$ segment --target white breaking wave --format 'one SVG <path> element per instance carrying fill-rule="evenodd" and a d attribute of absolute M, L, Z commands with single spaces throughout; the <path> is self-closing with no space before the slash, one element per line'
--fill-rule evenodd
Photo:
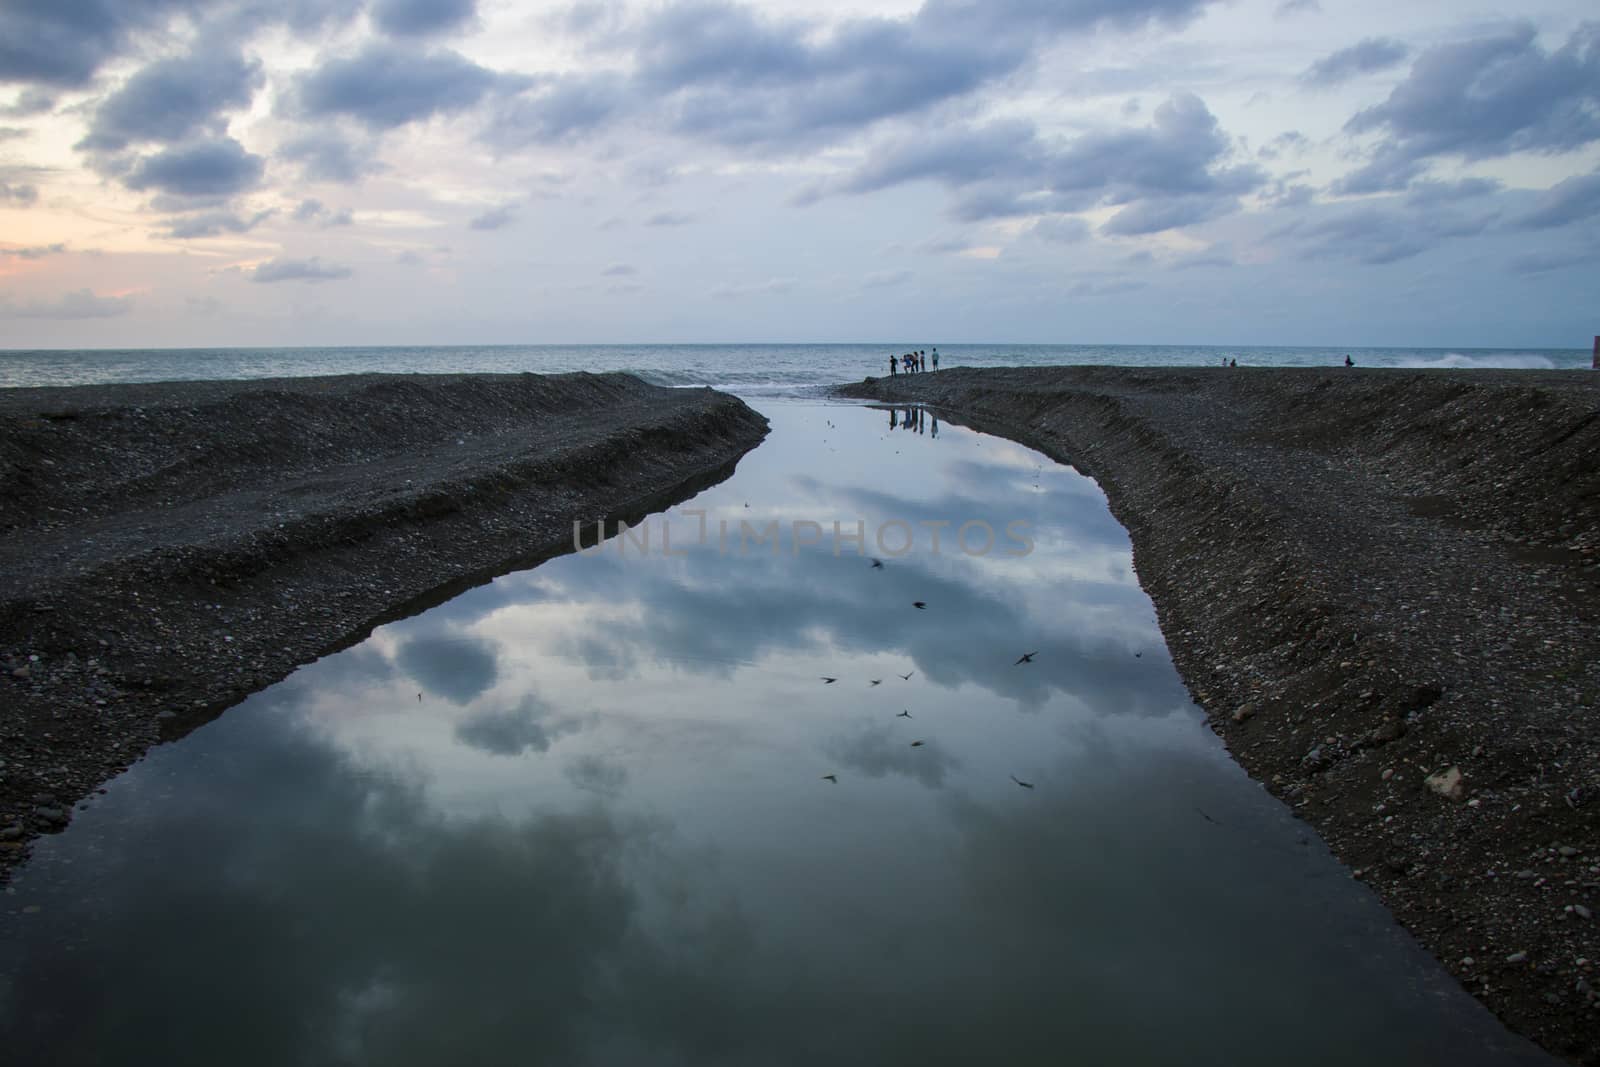
<path fill-rule="evenodd" d="M 1407 358 L 1397 361 L 1396 366 L 1408 368 L 1439 369 L 1557 369 L 1556 362 L 1545 356 L 1525 353 L 1503 352 L 1469 355 L 1451 352 L 1435 358 Z"/>

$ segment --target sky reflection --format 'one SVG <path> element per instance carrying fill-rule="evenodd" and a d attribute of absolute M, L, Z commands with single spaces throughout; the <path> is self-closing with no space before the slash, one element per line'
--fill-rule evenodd
<path fill-rule="evenodd" d="M 1187 701 L 1128 562 L 1127 543 L 1092 484 L 1018 447 L 953 427 L 908 436 L 870 408 L 794 404 L 773 409 L 773 436 L 726 482 L 677 510 L 704 508 L 708 521 L 772 518 L 1031 521 L 1036 551 L 1020 559 L 918 551 L 883 566 L 829 548 L 727 555 L 673 534 L 684 555 L 640 554 L 613 542 L 483 586 L 300 671 L 130 770 L 63 834 L 43 842 L 0 915 L 0 1038 L 26 1062 L 753 1064 L 1050 1063 L 1540 1063 L 1447 980 L 1293 820 L 1229 762 Z"/>

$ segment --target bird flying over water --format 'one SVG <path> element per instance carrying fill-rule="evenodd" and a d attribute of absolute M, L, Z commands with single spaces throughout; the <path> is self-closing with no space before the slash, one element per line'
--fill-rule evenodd
<path fill-rule="evenodd" d="M 903 675 L 898 675 L 904 680 L 909 681 L 912 676 L 915 672 L 913 671 Z"/>
<path fill-rule="evenodd" d="M 838 678 L 822 676 L 821 679 L 825 684 L 834 684 Z"/>
<path fill-rule="evenodd" d="M 1024 663 L 1032 663 L 1034 658 L 1038 653 L 1037 651 L 1025 653 L 1013 664 L 1015 665 L 1020 665 Z"/>
<path fill-rule="evenodd" d="M 925 745 L 925 741 L 921 740 L 916 740 L 911 743 L 910 747 L 920 747 Z"/>
<path fill-rule="evenodd" d="M 1035 785 L 1021 780 L 1012 775 L 1011 776 L 1011 780 L 1020 786 L 1027 789 L 1033 789 Z"/>
<path fill-rule="evenodd" d="M 896 717 L 904 717 L 908 718 L 912 717 L 911 713 L 907 710 L 903 710 L 900 714 L 899 712 Z"/>
<path fill-rule="evenodd" d="M 884 566 L 883 562 L 879 559 L 873 558 L 871 561 L 871 567 L 874 569 L 882 569 Z"/>
<path fill-rule="evenodd" d="M 918 601 L 913 603 L 913 607 L 920 609 L 925 609 L 927 605 L 925 602 Z"/>
<path fill-rule="evenodd" d="M 821 780 L 827 780 L 834 784 L 837 784 L 837 776 L 831 773 L 821 776 Z"/>
<path fill-rule="evenodd" d="M 869 686 L 877 686 L 881 684 L 882 680 L 869 680 Z"/>

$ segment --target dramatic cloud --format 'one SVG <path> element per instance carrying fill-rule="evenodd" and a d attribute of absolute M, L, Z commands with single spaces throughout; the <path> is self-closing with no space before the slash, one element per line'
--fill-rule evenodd
<path fill-rule="evenodd" d="M 276 154 L 278 159 L 299 164 L 303 176 L 307 181 L 351 184 L 385 169 L 377 157 L 377 147 L 369 141 L 348 139 L 330 130 L 317 130 L 297 137 L 284 144 Z"/>
<path fill-rule="evenodd" d="M 1327 87 L 1337 85 L 1357 76 L 1391 68 L 1404 61 L 1410 50 L 1403 43 L 1389 38 L 1368 38 L 1352 46 L 1336 52 L 1314 63 L 1300 78 L 1306 84 L 1318 87 Z"/>
<path fill-rule="evenodd" d="M 370 42 L 356 56 L 331 60 L 299 81 L 296 93 L 300 112 L 308 118 L 349 117 L 374 130 L 389 129 L 435 116 L 463 111 L 475 105 L 501 83 L 501 77 L 449 50 L 426 51 L 380 42 Z"/>
<path fill-rule="evenodd" d="M 736 147 L 787 152 L 825 137 L 843 135 L 892 117 L 918 114 L 1018 71 L 1051 39 L 1104 26 L 1128 30 L 1154 22 L 1179 26 L 1201 12 L 1208 0 L 1100 0 L 1058 5 L 1026 0 L 932 0 L 908 18 L 856 17 L 826 27 L 816 20 L 766 16 L 751 6 L 722 3 L 674 3 L 652 11 L 637 24 L 620 31 L 604 19 L 575 21 L 568 28 L 632 46 L 632 75 L 583 72 L 549 80 L 499 113 L 488 134 L 491 142 L 503 148 L 574 138 L 628 114 L 659 113 L 676 133 Z"/>
<path fill-rule="evenodd" d="M 106 318 L 124 315 L 132 309 L 132 301 L 124 297 L 99 297 L 89 289 L 85 288 L 64 295 L 55 301 L 34 301 L 20 305 L 0 304 L 0 311 L 11 317 L 73 320 Z"/>
<path fill-rule="evenodd" d="M 635 106 L 626 80 L 618 74 L 602 73 L 571 75 L 558 79 L 547 79 L 538 87 L 506 101 L 496 110 L 485 136 L 491 144 L 502 150 L 510 151 L 536 144 L 546 144 L 572 140 L 598 127 Z"/>
<path fill-rule="evenodd" d="M 372 17 L 378 28 L 386 33 L 397 36 L 424 36 L 444 33 L 461 28 L 473 21 L 476 13 L 476 0 L 377 0 L 372 9 Z"/>
<path fill-rule="evenodd" d="M 54 95 L 35 88 L 26 88 L 19 94 L 15 103 L 0 108 L 0 117 L 11 118 L 25 118 L 49 112 L 55 107 L 56 99 Z"/>
<path fill-rule="evenodd" d="M 239 142 L 230 138 L 194 142 L 177 146 L 139 160 L 121 181 L 133 190 L 153 189 L 176 197 L 225 198 L 253 188 L 261 181 L 266 166 L 263 159 L 246 151 Z"/>
<path fill-rule="evenodd" d="M 477 651 L 471 647 L 451 645 L 439 647 L 402 647 L 400 657 L 401 666 L 427 684 L 434 691 L 463 702 L 479 690 L 463 690 L 467 680 L 481 678 L 481 665 L 470 657 Z M 258 265 L 250 274 L 252 281 L 266 283 L 286 281 L 323 281 L 347 278 L 353 273 L 349 268 L 332 264 L 323 264 L 319 256 L 304 260 L 277 258 Z M 448 667 L 454 658 L 472 667 L 473 671 L 452 674 Z M 493 660 L 490 652 L 488 680 L 482 683 L 485 688 L 493 678 Z"/>
<path fill-rule="evenodd" d="M 979 127 L 959 127 L 883 145 L 837 191 L 861 194 L 916 180 L 935 180 L 959 192 L 953 214 L 966 221 L 1087 210 L 1101 203 L 1126 206 L 1106 225 L 1106 232 L 1125 235 L 1153 233 L 1211 219 L 1237 210 L 1239 196 L 1261 186 L 1266 174 L 1253 165 L 1222 166 L 1232 151 L 1231 143 L 1202 100 L 1180 92 L 1156 109 L 1150 126 L 1092 131 L 1062 145 L 1044 140 L 1030 122 L 998 121 Z"/>
<path fill-rule="evenodd" d="M 1473 161 L 1522 152 L 1562 153 L 1600 141 L 1600 23 L 1587 23 L 1575 30 L 1564 46 L 1551 54 L 1540 47 L 1532 24 L 1521 24 L 1489 35 L 1433 48 L 1419 56 L 1411 71 L 1383 103 L 1357 113 L 1344 127 L 1350 134 L 1383 133 L 1371 162 L 1339 183 L 1338 192 L 1361 193 L 1401 189 L 1433 158 L 1450 155 Z"/>
<path fill-rule="evenodd" d="M 1544 193 L 1535 207 L 1515 220 L 1515 224 L 1525 229 L 1546 229 L 1565 225 L 1600 214 L 1600 171 L 1588 175 L 1566 179 Z"/>
<path fill-rule="evenodd" d="M 471 229 L 483 231 L 489 231 L 501 229 L 516 220 L 516 210 L 514 205 L 507 204 L 492 208 L 472 218 L 468 224 Z"/>
<path fill-rule="evenodd" d="M 224 131 L 217 117 L 224 111 L 247 106 L 264 77 L 259 63 L 206 43 L 191 55 L 155 62 L 136 73 L 96 108 L 88 134 L 77 147 L 96 152 L 116 152 L 138 142 L 176 143 L 198 134 L 219 135 Z"/>
<path fill-rule="evenodd" d="M 176 20 L 228 25 L 240 32 L 267 25 L 283 25 L 302 35 L 333 22 L 347 21 L 359 9 L 359 0 L 293 0 L 274 4 L 259 0 L 8 0 L 0 8 L 0 82 L 71 88 L 86 86 L 107 62 L 126 56 L 142 38 L 156 37 Z"/>

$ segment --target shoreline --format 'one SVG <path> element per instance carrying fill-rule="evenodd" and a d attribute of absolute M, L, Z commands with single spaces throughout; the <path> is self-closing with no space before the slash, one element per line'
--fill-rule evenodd
<path fill-rule="evenodd" d="M 962 370 L 878 378 L 836 388 L 836 396 L 929 406 L 948 418 L 1035 448 L 1094 477 L 1132 539 L 1135 563 L 1181 675 L 1236 760 L 1310 825 L 1459 981 L 1511 1027 L 1573 1063 L 1600 1064 L 1600 940 L 1594 918 L 1600 897 L 1600 463 L 1600 377 L 1558 372 L 1066 367 Z"/>
<path fill-rule="evenodd" d="M 667 389 L 621 374 L 515 375 L 369 375 L 0 390 L 0 772 L 0 885 L 26 857 L 33 838 L 65 828 L 75 807 L 155 744 L 180 737 L 302 665 L 361 640 L 376 626 L 406 616 L 483 582 L 570 550 L 573 517 L 635 520 L 722 481 L 767 432 L 766 420 L 736 398 L 707 389 Z"/>

